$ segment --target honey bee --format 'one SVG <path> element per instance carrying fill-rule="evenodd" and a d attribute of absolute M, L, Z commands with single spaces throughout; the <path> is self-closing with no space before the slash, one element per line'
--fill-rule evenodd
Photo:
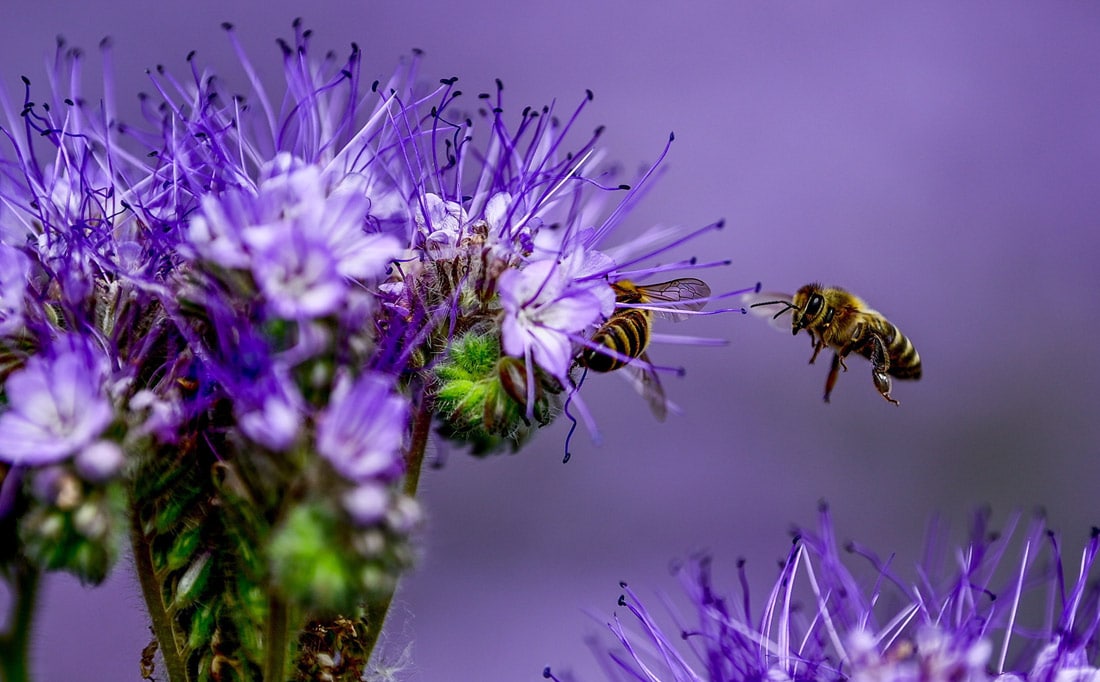
<path fill-rule="evenodd" d="M 683 278 L 661 283 L 637 285 L 627 279 L 612 283 L 618 307 L 591 338 L 591 346 L 585 349 L 578 360 L 580 365 L 596 372 L 608 372 L 623 368 L 628 372 L 628 377 L 646 400 L 657 419 L 662 420 L 667 416 L 668 402 L 658 376 L 646 354 L 651 337 L 651 322 L 654 315 L 675 319 L 683 319 L 686 315 L 678 311 L 697 311 L 704 307 L 710 292 L 709 286 L 701 280 L 694 278 Z"/>
<path fill-rule="evenodd" d="M 809 362 L 813 364 L 822 349 L 828 347 L 835 351 L 825 388 L 824 401 L 828 402 L 841 368 L 847 371 L 845 359 L 851 352 L 858 352 L 871 362 L 873 384 L 884 399 L 894 404 L 900 403 L 891 396 L 891 378 L 918 380 L 921 376 L 921 363 L 919 355 L 911 341 L 880 313 L 870 308 L 863 300 L 843 289 L 813 283 L 801 287 L 792 297 L 784 294 L 760 294 L 755 297 L 773 299 L 753 303 L 750 307 L 781 305 L 786 306 L 771 317 L 775 321 L 784 313 L 792 311 L 791 329 L 794 336 L 804 329 L 810 334 L 813 352 Z"/>

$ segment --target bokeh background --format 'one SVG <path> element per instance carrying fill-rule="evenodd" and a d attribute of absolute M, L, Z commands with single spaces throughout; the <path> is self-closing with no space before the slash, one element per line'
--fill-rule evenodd
<path fill-rule="evenodd" d="M 960 530 L 977 504 L 992 504 L 996 519 L 1042 506 L 1073 554 L 1100 519 L 1100 358 L 1100 5 L 1093 3 L 788 3 L 556 0 L 552 2 L 386 0 L 247 3 L 229 0 L 71 2 L 40 0 L 4 8 L 0 29 L 0 80 L 18 97 L 23 73 L 45 88 L 44 64 L 58 33 L 89 49 L 88 75 L 95 79 L 100 38 L 112 36 L 118 99 L 148 87 L 143 70 L 159 63 L 182 72 L 187 51 L 245 90 L 245 80 L 218 23 L 232 20 L 259 71 L 276 77 L 280 57 L 274 42 L 300 14 L 315 31 L 315 45 L 344 51 L 353 39 L 364 49 L 365 77 L 384 77 L 411 47 L 426 50 L 425 78 L 456 76 L 470 95 L 503 80 L 510 110 L 558 99 L 564 107 L 595 91 L 584 125 L 608 124 L 605 147 L 629 169 L 656 158 L 670 130 L 676 133 L 668 173 L 628 222 L 628 230 L 673 223 L 693 227 L 724 216 L 727 229 L 693 243 L 682 255 L 732 258 L 731 267 L 705 274 L 717 291 L 763 282 L 766 289 L 792 291 L 811 279 L 848 286 L 886 314 L 918 345 L 926 378 L 894 386 L 900 409 L 884 403 L 871 386 L 866 363 L 856 359 L 827 406 L 820 400 L 828 362 L 808 367 L 808 339 L 779 335 L 751 316 L 713 317 L 660 330 L 726 337 L 724 348 L 654 347 L 655 360 L 687 367 L 687 378 L 664 383 L 685 414 L 656 425 L 629 386 L 611 375 L 590 380 L 584 389 L 603 431 L 602 447 L 578 436 L 572 461 L 561 464 L 566 423 L 547 429 L 522 454 L 483 461 L 440 450 L 443 467 L 426 472 L 421 491 L 430 516 L 420 566 L 401 589 L 387 645 L 409 680 L 537 680 L 545 664 L 588 681 L 603 679 L 584 638 L 602 631 L 625 579 L 646 596 L 677 589 L 668 565 L 696 550 L 712 551 L 720 574 L 730 577 L 737 557 L 746 557 L 751 582 L 763 591 L 788 548 L 790 524 L 813 524 L 819 499 L 830 502 L 842 538 L 855 538 L 883 553 L 915 558 L 927 520 L 936 513 Z M 138 680 L 138 658 L 149 637 L 134 577 L 124 562 L 101 590 L 86 590 L 66 577 L 48 580 L 34 658 L 41 680 Z"/>

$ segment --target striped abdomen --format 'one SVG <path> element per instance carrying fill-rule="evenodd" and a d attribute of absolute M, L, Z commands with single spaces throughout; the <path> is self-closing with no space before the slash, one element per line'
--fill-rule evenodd
<path fill-rule="evenodd" d="M 647 348 L 650 338 L 650 315 L 648 311 L 635 308 L 626 308 L 613 313 L 606 322 L 593 336 L 591 340 L 594 344 L 607 348 L 615 352 L 617 357 L 588 347 L 581 356 L 581 364 L 596 372 L 606 372 L 618 369 L 627 364 L 626 358 L 634 359 L 640 356 Z"/>
<path fill-rule="evenodd" d="M 880 316 L 874 319 L 873 329 L 885 342 L 890 364 L 887 373 L 901 379 L 920 379 L 922 370 L 920 357 L 911 341 L 905 336 L 892 323 Z M 872 350 L 869 346 L 865 346 L 860 352 L 870 359 Z"/>

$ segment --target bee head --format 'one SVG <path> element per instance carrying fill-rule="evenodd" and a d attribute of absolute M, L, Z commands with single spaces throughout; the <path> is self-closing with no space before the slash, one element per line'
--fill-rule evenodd
<path fill-rule="evenodd" d="M 793 298 L 792 329 L 792 334 L 796 335 L 801 331 L 815 322 L 825 309 L 825 300 L 821 290 L 821 286 L 817 284 L 809 284 L 800 288 Z"/>

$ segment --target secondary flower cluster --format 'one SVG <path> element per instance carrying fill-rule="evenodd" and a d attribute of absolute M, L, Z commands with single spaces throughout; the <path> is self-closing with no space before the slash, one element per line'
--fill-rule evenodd
<path fill-rule="evenodd" d="M 896 682 L 962 682 L 995 681 L 1094 682 L 1100 679 L 1100 668 L 1095 665 L 1100 647 L 1100 592 L 1093 568 L 1100 545 L 1100 529 L 1094 529 L 1077 566 L 1065 566 L 1059 539 L 1038 518 L 1017 537 L 1018 518 L 1012 518 L 1000 532 L 991 529 L 987 512 L 977 514 L 967 543 L 948 554 L 945 546 L 931 544 L 913 582 L 885 559 L 854 543 L 844 547 L 855 559 L 845 563 L 838 548 L 829 512 L 823 506 L 818 531 L 798 531 L 777 580 L 757 612 L 752 609 L 744 563 L 738 563 L 742 596 L 726 596 L 713 584 L 710 559 L 700 556 L 679 567 L 679 580 L 695 611 L 688 620 L 673 613 L 675 627 L 667 629 L 626 584 L 619 602 L 636 621 L 631 627 L 616 616 L 608 626 L 622 647 L 611 649 L 610 679 L 719 682 L 749 680 Z M 546 677 L 560 680 L 547 668 Z"/>
<path fill-rule="evenodd" d="M 281 43 L 286 93 L 272 100 L 227 25 L 251 85 L 247 96 L 231 95 L 189 55 L 189 76 L 180 80 L 161 67 L 150 73 L 153 94 L 141 96 L 142 125 L 121 123 L 107 75 L 104 101 L 91 105 L 80 93 L 81 54 L 59 42 L 55 67 L 43 92 L 25 79 L 21 106 L 4 95 L 0 169 L 0 521 L 20 526 L 21 554 L 34 565 L 70 570 L 93 582 L 103 578 L 127 523 L 146 597 L 165 613 L 156 635 L 162 646 L 187 640 L 181 656 L 195 672 L 233 660 L 244 678 L 259 673 L 248 624 L 267 622 L 274 606 L 256 599 L 255 586 L 274 585 L 275 595 L 311 613 L 353 610 L 366 595 L 387 595 L 410 558 L 408 538 L 421 516 L 412 495 L 430 428 L 480 453 L 516 448 L 569 400 L 585 416 L 575 369 L 596 332 L 621 307 L 614 283 L 670 270 L 718 266 L 689 259 L 643 267 L 638 264 L 721 224 L 687 232 L 657 229 L 612 249 L 607 242 L 639 198 L 660 160 L 631 187 L 612 181 L 595 146 L 600 130 L 569 147 L 590 94 L 573 110 L 526 108 L 512 124 L 504 117 L 501 84 L 465 109 L 453 78 L 425 88 L 419 79 L 417 54 L 387 82 L 365 82 L 357 46 L 344 58 L 313 59 L 309 33 L 296 24 L 294 43 Z M 685 304 L 697 313 L 708 290 Z M 638 350 L 624 359 L 650 367 Z"/>

